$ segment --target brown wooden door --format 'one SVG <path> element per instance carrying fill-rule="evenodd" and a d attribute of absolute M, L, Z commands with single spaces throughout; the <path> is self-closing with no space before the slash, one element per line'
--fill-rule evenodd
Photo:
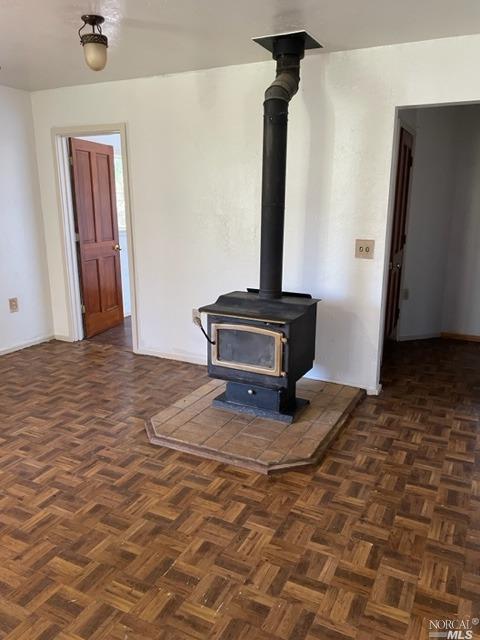
<path fill-rule="evenodd" d="M 412 134 L 402 127 L 400 133 L 395 191 L 393 220 L 390 253 L 385 328 L 385 339 L 394 339 L 400 311 L 400 299 L 404 252 L 406 241 L 406 226 L 413 157 L 413 144 L 414 140 Z"/>
<path fill-rule="evenodd" d="M 121 323 L 123 319 L 123 305 L 121 279 L 120 256 L 114 173 L 114 156 L 113 147 L 79 139 L 70 138 L 70 152 L 72 160 L 72 177 L 76 232 L 78 240 L 77 247 L 82 294 L 85 337 L 90 337 Z"/>

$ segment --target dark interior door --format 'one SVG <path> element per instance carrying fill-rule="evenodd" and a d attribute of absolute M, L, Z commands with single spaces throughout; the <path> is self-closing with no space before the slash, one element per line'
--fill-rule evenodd
<path fill-rule="evenodd" d="M 71 138 L 69 142 L 72 162 L 72 177 L 76 232 L 78 241 L 77 245 L 82 296 L 85 337 L 91 337 L 123 322 L 123 309 L 119 242 L 114 173 L 114 154 L 113 147 L 79 139 Z"/>
<path fill-rule="evenodd" d="M 394 339 L 400 311 L 400 298 L 403 263 L 406 240 L 406 226 L 413 157 L 413 135 L 402 127 L 400 133 L 394 205 L 393 222 L 390 252 L 388 285 L 385 324 L 385 339 Z"/>

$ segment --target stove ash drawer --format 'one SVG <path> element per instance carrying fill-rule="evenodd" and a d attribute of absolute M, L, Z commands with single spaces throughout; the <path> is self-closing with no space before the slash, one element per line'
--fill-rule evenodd
<path fill-rule="evenodd" d="M 230 402 L 237 403 L 241 405 L 254 406 L 261 409 L 273 411 L 279 411 L 282 405 L 284 390 L 275 390 L 253 385 L 234 382 L 227 382 L 227 394 Z"/>

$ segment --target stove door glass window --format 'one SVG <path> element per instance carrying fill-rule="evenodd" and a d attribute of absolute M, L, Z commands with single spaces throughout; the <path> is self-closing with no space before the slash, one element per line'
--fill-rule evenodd
<path fill-rule="evenodd" d="M 253 326 L 232 324 L 214 323 L 212 327 L 212 332 L 215 343 L 212 347 L 212 363 L 221 366 L 263 374 L 277 376 L 281 375 L 282 345 L 283 334 L 280 332 Z"/>

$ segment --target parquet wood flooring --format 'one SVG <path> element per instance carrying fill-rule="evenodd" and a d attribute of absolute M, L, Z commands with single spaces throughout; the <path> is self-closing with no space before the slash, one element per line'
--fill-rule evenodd
<path fill-rule="evenodd" d="M 121 324 L 96 335 L 88 339 L 90 342 L 94 343 L 114 346 L 126 349 L 132 351 L 133 347 L 132 330 L 132 320 L 131 316 L 126 316 L 123 320 Z"/>
<path fill-rule="evenodd" d="M 210 638 L 214 640 L 390 640 L 427 638 L 429 618 L 478 616 L 480 609 L 480 462 L 478 442 L 480 411 L 480 344 L 441 341 L 397 346 L 385 365 L 383 396 L 364 400 L 318 467 L 269 477 L 147 443 L 143 420 L 208 382 L 203 367 L 134 355 L 120 348 L 87 342 L 77 344 L 49 343 L 0 357 L 0 640 L 188 640 Z"/>

